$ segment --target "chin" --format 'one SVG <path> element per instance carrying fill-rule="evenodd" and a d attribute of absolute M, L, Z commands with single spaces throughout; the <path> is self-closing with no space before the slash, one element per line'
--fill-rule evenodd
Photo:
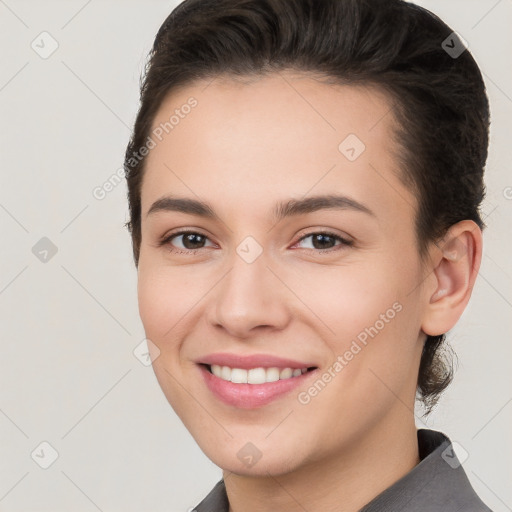
<path fill-rule="evenodd" d="M 264 455 L 257 461 L 252 463 L 240 461 L 236 456 L 234 457 L 230 454 L 225 454 L 209 457 L 212 462 L 222 469 L 231 473 L 244 476 L 259 477 L 277 476 L 285 474 L 295 470 L 300 466 L 300 462 L 296 460 L 290 461 L 283 453 L 276 450 L 272 456 L 266 458 Z"/>
<path fill-rule="evenodd" d="M 257 476 L 268 477 L 269 475 L 276 476 L 288 473 L 295 470 L 306 463 L 307 454 L 297 448 L 301 443 L 297 440 L 286 446 L 282 439 L 277 438 L 273 441 L 265 440 L 251 442 L 248 436 L 232 438 L 228 440 L 207 440 L 194 436 L 197 444 L 208 458 L 217 466 L 226 471 L 245 476 Z"/>

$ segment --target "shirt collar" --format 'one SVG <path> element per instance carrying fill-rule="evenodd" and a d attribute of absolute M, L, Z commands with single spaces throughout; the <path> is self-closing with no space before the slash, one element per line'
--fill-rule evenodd
<path fill-rule="evenodd" d="M 408 473 L 369 502 L 359 512 L 433 512 L 442 510 L 443 512 L 460 511 L 491 512 L 489 508 L 482 502 L 472 487 L 462 466 L 455 453 L 450 439 L 443 433 L 427 429 L 418 429 L 417 434 L 420 462 Z M 229 512 L 229 504 L 223 479 L 221 479 L 199 505 L 193 509 L 197 512 Z"/>

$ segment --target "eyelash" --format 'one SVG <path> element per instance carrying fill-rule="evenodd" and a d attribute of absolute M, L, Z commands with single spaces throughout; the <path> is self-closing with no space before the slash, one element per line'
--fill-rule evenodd
<path fill-rule="evenodd" d="M 341 242 L 339 245 L 328 249 L 306 249 L 307 251 L 311 251 L 318 254 L 323 254 L 337 251 L 344 247 L 351 247 L 355 244 L 353 241 L 345 239 L 339 235 L 326 231 L 314 231 L 302 236 L 294 245 L 296 245 L 306 239 L 314 235 L 323 235 L 332 238 Z M 173 253 L 182 254 L 193 255 L 205 248 L 193 249 L 186 249 L 174 248 L 171 244 L 171 240 L 181 235 L 185 235 L 190 234 L 199 235 L 207 240 L 209 238 L 199 232 L 188 230 L 182 230 L 170 234 L 170 235 L 162 239 L 158 244 L 159 247 L 164 246 L 168 246 L 168 250 Z"/>

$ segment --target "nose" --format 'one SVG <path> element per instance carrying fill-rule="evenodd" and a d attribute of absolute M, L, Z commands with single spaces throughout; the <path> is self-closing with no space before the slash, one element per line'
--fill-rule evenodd
<path fill-rule="evenodd" d="M 231 268 L 224 276 L 214 289 L 215 291 L 210 298 L 210 308 L 207 316 L 209 323 L 217 329 L 223 328 L 232 337 L 247 339 L 256 334 L 261 334 L 262 330 L 270 331 L 284 329 L 289 321 L 290 317 L 287 304 L 290 304 L 291 294 L 277 275 L 275 270 L 267 266 L 268 262 L 262 253 L 252 264 L 245 261 L 236 253 Z"/>

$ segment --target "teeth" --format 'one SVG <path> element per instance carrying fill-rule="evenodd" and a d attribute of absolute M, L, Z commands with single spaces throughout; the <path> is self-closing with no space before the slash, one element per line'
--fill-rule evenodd
<path fill-rule="evenodd" d="M 282 379 L 286 379 L 292 377 L 293 372 L 291 368 L 286 368 L 280 371 L 279 378 Z"/>
<path fill-rule="evenodd" d="M 231 369 L 228 367 L 224 366 L 221 370 L 221 374 L 218 376 L 225 380 L 230 380 L 231 378 Z"/>
<path fill-rule="evenodd" d="M 290 368 L 281 369 L 274 367 L 266 368 L 260 367 L 248 370 L 237 368 L 231 368 L 227 366 L 211 365 L 211 371 L 215 376 L 227 381 L 230 381 L 234 383 L 239 383 L 260 384 L 297 377 L 307 372 L 307 368 L 294 369 Z"/>
<path fill-rule="evenodd" d="M 247 383 L 248 375 L 248 371 L 244 369 L 241 369 L 235 368 L 231 370 L 231 382 L 236 383 Z"/>
<path fill-rule="evenodd" d="M 273 367 L 266 369 L 266 382 L 274 382 L 279 380 L 280 378 L 280 372 L 278 368 Z"/>
<path fill-rule="evenodd" d="M 258 384 L 265 383 L 266 381 L 266 370 L 263 368 L 256 368 L 254 369 L 250 369 L 248 372 L 248 378 L 247 382 L 251 384 Z"/>

